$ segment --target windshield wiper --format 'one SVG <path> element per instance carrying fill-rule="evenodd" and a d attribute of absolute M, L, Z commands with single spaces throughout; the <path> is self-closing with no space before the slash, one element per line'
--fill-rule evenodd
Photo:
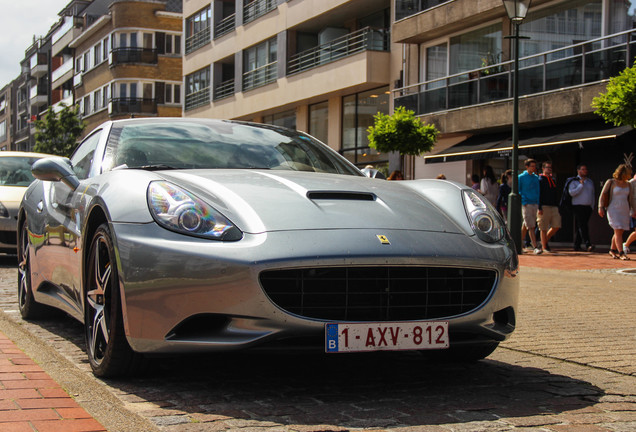
<path fill-rule="evenodd" d="M 134 167 L 130 167 L 130 168 L 135 169 L 139 169 L 151 171 L 162 170 L 174 170 L 179 168 L 164 164 L 149 164 L 147 165 L 138 166 Z"/>

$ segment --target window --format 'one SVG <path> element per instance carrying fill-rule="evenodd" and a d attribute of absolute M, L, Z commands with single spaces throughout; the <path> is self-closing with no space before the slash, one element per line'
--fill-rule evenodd
<path fill-rule="evenodd" d="M 83 58 L 83 65 L 82 72 L 85 72 L 89 70 L 90 68 L 90 51 L 89 53 L 88 51 L 84 53 Z"/>
<path fill-rule="evenodd" d="M 93 100 L 93 111 L 96 112 L 102 108 L 102 104 L 101 106 L 102 100 L 101 89 L 94 91 Z"/>
<path fill-rule="evenodd" d="M 78 147 L 70 159 L 73 166 L 73 170 L 80 180 L 88 178 L 90 171 L 94 153 L 97 147 L 101 135 L 101 131 L 97 131 L 85 139 Z"/>
<path fill-rule="evenodd" d="M 276 60 L 277 62 L 277 42 L 275 37 L 249 48 L 244 51 L 244 72 L 243 89 L 247 90 L 273 82 L 277 79 Z"/>
<path fill-rule="evenodd" d="M 165 104 L 180 104 L 180 85 L 176 84 L 165 84 Z"/>
<path fill-rule="evenodd" d="M 324 143 L 328 143 L 328 102 L 327 101 L 309 106 L 309 115 L 310 119 L 309 130 L 310 135 L 311 135 Z"/>
<path fill-rule="evenodd" d="M 187 110 L 210 103 L 210 68 L 207 67 L 187 76 L 185 80 L 186 89 L 185 100 L 185 109 Z"/>
<path fill-rule="evenodd" d="M 109 88 L 108 86 L 104 86 L 102 90 L 103 98 L 102 106 L 105 107 L 108 105 L 108 98 L 109 100 L 108 93 Z"/>
<path fill-rule="evenodd" d="M 143 48 L 148 49 L 152 49 L 153 47 L 153 34 L 149 33 L 143 33 Z"/>
<path fill-rule="evenodd" d="M 181 35 L 175 35 L 167 34 L 165 37 L 165 54 L 181 54 Z"/>
<path fill-rule="evenodd" d="M 209 29 L 211 20 L 211 8 L 207 7 L 193 15 L 186 20 L 186 37 L 188 38 L 204 30 Z"/>
<path fill-rule="evenodd" d="M 0 120 L 0 141 L 2 141 L 6 140 L 7 136 L 6 131 L 6 120 L 2 120 L 1 122 Z"/>
<path fill-rule="evenodd" d="M 93 49 L 94 53 L 94 59 L 93 57 L 94 64 L 95 66 L 101 63 L 102 59 L 102 55 L 101 51 L 102 47 L 101 43 L 96 45 L 95 45 Z"/>
<path fill-rule="evenodd" d="M 6 96 L 4 95 L 3 94 L 0 98 L 0 115 L 2 115 L 5 113 L 6 105 Z"/>
<path fill-rule="evenodd" d="M 91 106 L 90 103 L 90 96 L 87 96 L 83 98 L 83 105 L 82 110 L 83 108 L 82 114 L 85 116 L 89 115 Z"/>
<path fill-rule="evenodd" d="M 108 59 L 109 49 L 109 38 L 104 38 L 102 42 L 103 50 L 103 59 L 104 61 Z"/>
<path fill-rule="evenodd" d="M 138 47 L 137 34 L 138 33 L 130 33 L 130 47 L 132 48 L 136 48 Z"/>
<path fill-rule="evenodd" d="M 367 131 L 368 127 L 373 125 L 374 121 L 374 116 L 378 113 L 389 114 L 389 87 L 383 87 L 374 90 L 363 92 L 348 96 L 343 98 L 342 154 L 351 162 L 360 166 L 372 163 L 386 162 L 388 155 L 382 156 L 375 150 L 368 146 L 368 136 Z"/>
<path fill-rule="evenodd" d="M 82 57 L 78 57 L 76 60 L 75 67 L 75 73 L 78 74 L 82 72 Z"/>
<path fill-rule="evenodd" d="M 296 114 L 295 110 L 286 111 L 263 117 L 263 123 L 268 124 L 285 127 L 292 129 L 296 129 Z"/>
<path fill-rule="evenodd" d="M 450 52 L 449 71 L 451 75 L 457 73 L 480 68 L 488 65 L 483 63 L 493 64 L 501 62 L 502 50 L 502 35 L 501 24 L 495 24 L 477 30 L 454 37 L 450 39 Z"/>

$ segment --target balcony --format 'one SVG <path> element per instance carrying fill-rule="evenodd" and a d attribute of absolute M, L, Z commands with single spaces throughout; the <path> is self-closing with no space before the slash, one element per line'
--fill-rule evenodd
<path fill-rule="evenodd" d="M 76 87 L 80 86 L 83 82 L 82 74 L 81 72 L 76 74 L 73 77 L 73 86 Z"/>
<path fill-rule="evenodd" d="M 519 96 L 527 96 L 559 91 L 600 82 L 617 75 L 626 68 L 633 65 L 636 52 L 636 29 L 521 58 L 519 65 Z M 423 82 L 393 90 L 395 107 L 402 106 L 414 111 L 417 116 L 512 99 L 512 61 L 507 61 L 433 80 Z"/>
<path fill-rule="evenodd" d="M 210 43 L 210 26 L 187 38 L 185 41 L 185 53 L 188 54 Z"/>
<path fill-rule="evenodd" d="M 243 14 L 243 19 L 245 24 L 255 20 L 261 16 L 266 14 L 271 11 L 275 10 L 277 7 L 277 0 L 255 0 L 244 5 Z"/>
<path fill-rule="evenodd" d="M 30 91 L 30 104 L 40 104 L 48 102 L 48 86 L 45 84 L 39 84 L 32 87 Z"/>
<path fill-rule="evenodd" d="M 215 86 L 213 98 L 215 101 L 231 96 L 235 93 L 235 79 L 231 79 L 223 82 Z"/>
<path fill-rule="evenodd" d="M 109 114 L 113 116 L 125 114 L 157 114 L 157 104 L 155 99 L 137 98 L 112 98 L 109 104 Z"/>
<path fill-rule="evenodd" d="M 215 39 L 220 37 L 231 32 L 235 29 L 235 14 L 231 15 L 222 19 L 222 20 L 215 24 L 214 31 L 214 37 Z"/>
<path fill-rule="evenodd" d="M 243 75 L 243 90 L 246 91 L 269 84 L 277 80 L 277 62 L 273 62 L 245 73 Z"/>
<path fill-rule="evenodd" d="M 111 51 L 110 56 L 110 65 L 129 64 L 135 63 L 138 64 L 158 64 L 158 53 L 156 49 L 142 48 L 134 48 L 126 47 L 124 48 L 116 48 Z"/>
<path fill-rule="evenodd" d="M 62 81 L 66 81 L 72 76 L 70 75 L 73 69 L 73 63 L 72 58 L 63 63 L 56 69 L 52 72 L 51 79 L 54 87 L 56 83 L 61 78 L 66 78 Z M 64 76 L 69 74 L 69 77 Z"/>
<path fill-rule="evenodd" d="M 388 51 L 390 44 L 390 31 L 382 29 L 374 29 L 367 27 L 342 37 L 333 40 L 329 42 L 291 56 L 288 62 L 288 76 L 329 63 L 367 50 L 378 51 Z"/>
<path fill-rule="evenodd" d="M 185 98 L 185 111 L 190 110 L 202 106 L 208 105 L 210 102 L 210 86 L 203 89 L 186 95 Z"/>
<path fill-rule="evenodd" d="M 448 3 L 454 0 L 395 0 L 395 20 L 397 21 L 435 7 L 441 4 Z"/>

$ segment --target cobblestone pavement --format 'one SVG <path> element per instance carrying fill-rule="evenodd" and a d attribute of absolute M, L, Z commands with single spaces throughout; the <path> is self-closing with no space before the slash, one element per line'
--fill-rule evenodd
<path fill-rule="evenodd" d="M 522 268 L 520 305 L 516 334 L 485 361 L 470 365 L 436 364 L 424 363 L 417 354 L 355 355 L 329 356 L 248 354 L 156 360 L 145 377 L 125 380 L 92 380 L 113 395 L 123 408 L 148 420 L 157 430 L 173 432 L 214 431 L 266 432 L 371 430 L 412 431 L 609 431 L 626 432 L 636 429 L 636 275 L 618 275 L 614 270 L 559 270 Z M 26 322 L 20 319 L 15 302 L 16 264 L 10 260 L 0 261 L 0 318 L 9 319 L 64 356 L 77 374 L 91 375 L 85 356 L 81 326 L 70 318 L 63 317 L 39 322 Z M 87 410 L 109 430 L 119 430 L 104 417 Z M 90 396 L 79 394 L 75 396 L 81 406 L 91 405 Z"/>

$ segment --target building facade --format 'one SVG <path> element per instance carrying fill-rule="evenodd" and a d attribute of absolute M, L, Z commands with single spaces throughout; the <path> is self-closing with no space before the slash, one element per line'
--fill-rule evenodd
<path fill-rule="evenodd" d="M 472 173 L 480 174 L 484 165 L 491 165 L 498 174 L 511 167 L 512 79 L 511 25 L 501 0 L 452 0 L 448 1 L 394 0 L 396 14 L 392 29 L 394 42 L 402 43 L 401 83 L 393 89 L 394 104 L 414 110 L 423 121 L 436 124 L 442 133 L 441 140 L 433 153 L 414 161 L 410 178 L 434 177 L 442 171 L 449 178 L 468 184 Z M 624 0 L 533 0 L 528 14 L 521 25 L 519 85 L 520 168 L 527 157 L 552 162 L 560 187 L 567 177 L 576 174 L 576 164 L 587 163 L 598 192 L 603 181 L 610 176 L 617 165 L 628 160 L 634 149 L 631 127 L 618 128 L 606 124 L 592 112 L 591 100 L 604 90 L 608 79 L 633 64 L 636 50 L 631 2 Z M 595 242 L 608 245 L 610 235 L 606 222 L 593 215 Z M 567 242 L 572 232 L 567 220 L 560 236 Z"/>
<path fill-rule="evenodd" d="M 153 0 L 112 0 L 104 2 L 95 0 L 81 12 L 85 29 L 67 45 L 74 51 L 73 91 L 75 103 L 87 125 L 86 134 L 106 120 L 135 117 L 162 116 L 181 116 L 182 82 L 181 37 L 182 19 L 180 2 Z M 62 87 L 62 97 L 67 87 Z"/>
<path fill-rule="evenodd" d="M 372 164 L 387 167 L 389 156 L 378 154 L 368 147 L 366 128 L 371 125 L 376 112 L 390 113 L 390 64 L 394 54 L 390 38 L 391 6 L 390 0 L 184 0 L 184 30 L 185 46 L 183 71 L 185 91 L 184 116 L 239 119 L 280 125 L 306 131 L 340 152 L 358 166 Z"/>
<path fill-rule="evenodd" d="M 11 145 L 11 140 L 13 133 L 12 106 L 15 93 L 13 83 L 13 82 L 0 89 L 0 151 L 8 151 L 13 149 Z"/>

